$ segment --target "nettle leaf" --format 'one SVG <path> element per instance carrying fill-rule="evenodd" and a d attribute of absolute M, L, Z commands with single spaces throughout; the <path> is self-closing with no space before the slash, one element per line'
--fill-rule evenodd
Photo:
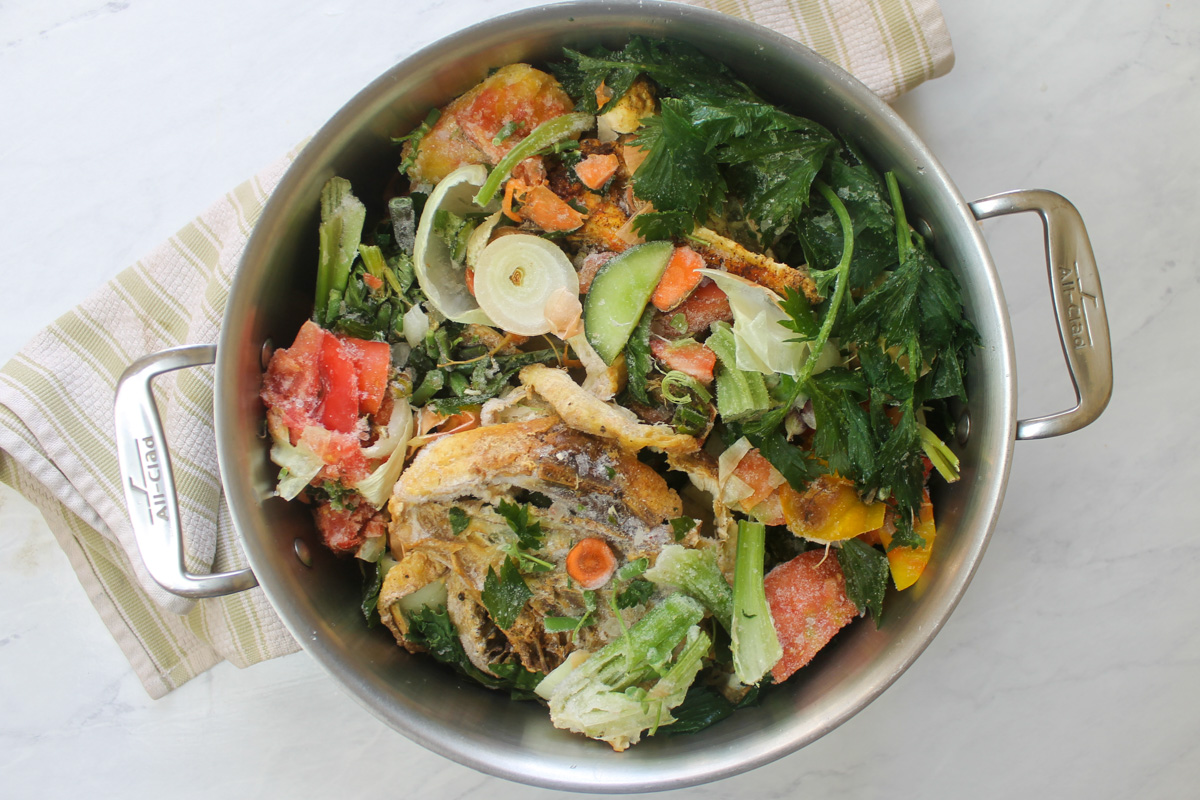
<path fill-rule="evenodd" d="M 692 218 L 703 218 L 712 210 L 720 209 L 727 188 L 716 159 L 676 102 L 670 99 L 663 99 L 659 116 L 647 118 L 635 142 L 640 146 L 649 150 L 649 154 L 636 171 L 633 179 L 636 196 L 653 204 L 657 212 L 673 212 L 685 214 Z"/>
<path fill-rule="evenodd" d="M 742 198 L 746 214 L 757 223 L 765 238 L 772 238 L 794 223 L 808 204 L 813 183 L 834 143 L 833 137 L 823 131 L 800 130 L 796 131 L 766 131 L 754 137 L 730 141 L 718 151 L 719 159 L 728 166 L 730 188 Z"/>
<path fill-rule="evenodd" d="M 868 396 L 862 376 L 841 368 L 834 368 L 815 376 L 807 384 L 817 424 L 814 439 L 814 453 L 827 462 L 829 470 L 860 483 L 875 474 L 876 444 L 868 413 L 859 405 Z"/>
<path fill-rule="evenodd" d="M 885 554 L 854 537 L 845 541 L 837 551 L 838 560 L 845 578 L 847 596 L 855 605 L 862 614 L 869 609 L 875 619 L 877 628 L 881 622 L 883 598 L 886 591 L 889 572 L 888 560 Z"/>
<path fill-rule="evenodd" d="M 481 597 L 483 603 L 492 619 L 499 628 L 507 630 L 512 627 L 528 600 L 532 597 L 532 593 L 521 574 L 517 562 L 511 558 L 506 558 L 501 567 L 499 575 L 489 566 Z"/>

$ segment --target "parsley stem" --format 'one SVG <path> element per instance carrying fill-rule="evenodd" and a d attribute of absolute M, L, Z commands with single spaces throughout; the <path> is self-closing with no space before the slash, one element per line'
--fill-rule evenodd
<path fill-rule="evenodd" d="M 791 387 L 782 406 L 773 410 L 762 418 L 760 425 L 754 426 L 759 434 L 766 434 L 775 429 L 783 420 L 801 394 L 812 375 L 824 347 L 828 340 L 846 294 L 854 240 L 853 223 L 845 206 L 837 195 L 826 183 L 817 178 L 813 185 L 832 207 L 841 224 L 844 244 L 841 258 L 837 266 L 830 270 L 836 273 L 834 290 L 817 335 L 810 347 L 810 354 Z"/>
<path fill-rule="evenodd" d="M 835 192 L 820 179 L 814 181 L 814 186 L 830 204 L 841 223 L 844 243 L 841 259 L 835 269 L 837 273 L 834 291 L 816 339 L 810 349 L 809 357 L 796 379 L 797 386 L 803 385 L 811 377 L 823 349 L 829 337 L 847 290 L 849 268 L 852 256 L 854 240 L 853 223 L 845 206 Z"/>

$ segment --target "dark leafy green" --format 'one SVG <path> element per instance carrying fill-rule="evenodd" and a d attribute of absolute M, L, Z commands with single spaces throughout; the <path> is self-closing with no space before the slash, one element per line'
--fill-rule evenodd
<path fill-rule="evenodd" d="M 456 630 L 445 606 L 425 606 L 406 615 L 409 624 L 408 641 L 427 649 L 436 660 L 452 667 L 462 674 L 490 688 L 509 690 L 515 699 L 534 699 L 533 690 L 544 677 L 542 673 L 528 670 L 518 663 L 493 663 L 488 666 L 495 676 L 486 673 L 474 666 L 467 657 Z"/>
<path fill-rule="evenodd" d="M 887 585 L 889 570 L 887 558 L 881 551 L 855 538 L 845 541 L 837 551 L 837 555 L 846 583 L 846 595 L 858 609 L 860 613 L 864 613 L 869 609 L 875 619 L 877 627 L 881 624 L 882 604 Z"/>
<path fill-rule="evenodd" d="M 492 619 L 499 628 L 510 629 L 527 602 L 532 597 L 532 593 L 522 576 L 516 560 L 510 557 L 505 559 L 499 574 L 489 567 L 481 597 L 483 603 Z"/>

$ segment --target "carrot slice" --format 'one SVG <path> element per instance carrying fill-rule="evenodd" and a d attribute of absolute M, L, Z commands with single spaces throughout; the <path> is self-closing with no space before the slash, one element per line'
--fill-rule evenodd
<path fill-rule="evenodd" d="M 614 154 L 607 154 L 595 153 L 580 161 L 575 167 L 575 171 L 581 182 L 591 190 L 600 190 L 616 172 L 619 167 L 619 158 Z"/>
<path fill-rule="evenodd" d="M 513 178 L 506 183 L 502 205 L 503 214 L 515 222 L 522 222 L 523 218 L 518 212 L 513 209 L 513 202 L 522 199 L 518 195 L 518 191 L 523 195 L 527 188 L 523 181 Z"/>
<path fill-rule="evenodd" d="M 675 249 L 664 273 L 651 299 L 654 305 L 661 311 L 668 311 L 679 305 L 697 288 L 703 277 L 698 271 L 706 266 L 702 256 L 689 247 L 683 246 Z"/>
<path fill-rule="evenodd" d="M 714 378 L 714 371 L 717 361 L 717 355 L 705 345 L 692 341 L 675 343 L 652 336 L 650 343 L 652 355 L 671 370 L 677 370 L 706 385 L 711 384 Z"/>
<path fill-rule="evenodd" d="M 566 561 L 566 569 L 570 577 L 584 589 L 596 589 L 608 582 L 616 568 L 616 558 L 605 540 L 594 537 L 588 537 L 577 543 L 568 554 Z"/>
<path fill-rule="evenodd" d="M 551 232 L 575 230 L 583 224 L 584 215 L 575 209 L 546 186 L 538 185 L 528 189 L 520 199 L 522 200 L 521 215 L 544 231 Z"/>

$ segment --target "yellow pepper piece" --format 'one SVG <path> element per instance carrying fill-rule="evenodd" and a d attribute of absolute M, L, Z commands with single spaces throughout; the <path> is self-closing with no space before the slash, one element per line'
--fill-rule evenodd
<path fill-rule="evenodd" d="M 884 503 L 865 504 L 860 500 L 852 482 L 835 475 L 822 475 L 801 494 L 785 484 L 781 487 L 780 499 L 784 517 L 788 527 L 795 535 L 821 543 L 846 540 L 883 526 L 886 507 Z"/>
<path fill-rule="evenodd" d="M 936 535 L 932 504 L 928 492 L 925 492 L 914 529 L 925 541 L 924 546 L 919 548 L 903 547 L 889 549 L 893 537 L 894 529 L 890 524 L 880 529 L 880 538 L 887 552 L 889 564 L 894 583 L 899 590 L 906 589 L 917 581 L 927 565 Z"/>

